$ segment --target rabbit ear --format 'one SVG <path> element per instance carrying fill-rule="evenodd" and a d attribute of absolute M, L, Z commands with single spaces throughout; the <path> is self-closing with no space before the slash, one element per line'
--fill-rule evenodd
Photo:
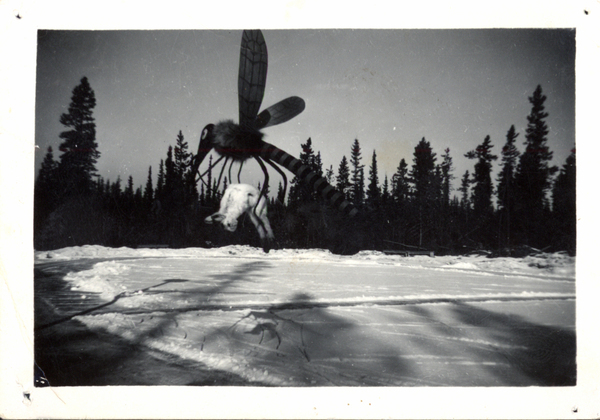
<path fill-rule="evenodd" d="M 207 224 L 219 223 L 220 222 L 225 219 L 226 216 L 223 214 L 217 212 L 205 218 L 204 222 Z"/>

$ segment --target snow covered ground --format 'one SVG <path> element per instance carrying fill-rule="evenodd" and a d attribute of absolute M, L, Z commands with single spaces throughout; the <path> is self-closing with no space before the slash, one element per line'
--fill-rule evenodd
<path fill-rule="evenodd" d="M 237 383 L 262 386 L 486 386 L 574 385 L 576 380 L 575 354 L 575 259 L 565 254 L 542 254 L 521 258 L 488 258 L 481 256 L 409 257 L 391 256 L 371 251 L 351 256 L 338 256 L 322 250 L 274 250 L 267 254 L 252 247 L 234 246 L 211 249 L 139 249 L 84 246 L 35 253 L 36 285 L 36 334 L 48 334 L 75 319 L 91 331 L 114 336 L 150 352 L 182 360 L 192 367 L 226 374 Z M 166 371 L 157 384 L 180 383 Z M 221 376 L 216 385 L 231 385 Z M 115 376 L 115 385 L 122 384 Z"/>

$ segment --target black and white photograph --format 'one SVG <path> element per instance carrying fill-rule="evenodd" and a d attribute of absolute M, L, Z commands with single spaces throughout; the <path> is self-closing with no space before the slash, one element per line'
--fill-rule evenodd
<path fill-rule="evenodd" d="M 534 393 L 528 408 L 517 417 L 585 418 L 600 415 L 597 403 L 585 405 L 593 360 L 587 351 L 581 293 L 593 279 L 580 272 L 582 248 L 581 163 L 591 156 L 580 134 L 580 50 L 590 29 L 576 25 L 488 25 L 416 27 L 261 25 L 249 20 L 248 25 L 171 28 L 52 26 L 29 27 L 30 94 L 28 140 L 34 146 L 27 160 L 28 195 L 29 268 L 25 268 L 28 297 L 20 330 L 28 328 L 29 382 L 22 384 L 22 406 L 31 407 L 49 398 L 57 416 L 94 417 L 82 401 L 69 413 L 66 394 L 82 392 L 100 408 L 115 389 L 132 390 L 148 401 L 161 390 L 207 401 L 207 411 L 103 412 L 102 417 L 360 417 L 507 417 L 504 405 L 492 392 Z M 434 392 L 446 404 L 482 397 L 463 413 L 432 406 L 424 392 Z M 292 399 L 299 408 L 260 409 L 265 405 L 247 399 Z M 396 393 L 406 401 L 419 396 L 426 409 L 397 410 Z M 39 405 L 25 416 L 48 416 Z M 23 296 L 8 289 L 13 306 Z M 231 407 L 216 409 L 220 397 Z M 556 396 L 574 396 L 560 405 Z M 591 12 L 581 7 L 581 20 Z"/>

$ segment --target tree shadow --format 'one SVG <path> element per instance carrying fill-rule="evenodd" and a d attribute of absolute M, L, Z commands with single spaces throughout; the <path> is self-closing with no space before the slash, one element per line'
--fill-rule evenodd
<path fill-rule="evenodd" d="M 108 302 L 102 300 L 95 293 L 86 293 L 86 299 L 81 299 L 81 292 L 71 290 L 71 284 L 63 279 L 67 273 L 88 270 L 98 263 L 115 259 L 88 259 L 75 261 L 64 261 L 40 264 L 34 271 L 34 385 L 39 386 L 150 385 L 180 385 L 192 383 L 200 385 L 218 384 L 224 381 L 237 386 L 250 385 L 254 383 L 233 373 L 217 369 L 210 369 L 201 363 L 184 359 L 172 354 L 143 346 L 144 337 L 160 337 L 170 328 L 174 318 L 174 314 L 156 318 L 150 328 L 134 340 L 125 340 L 113 334 L 97 330 L 92 331 L 73 317 L 89 314 L 105 314 L 109 312 L 125 312 L 115 306 L 119 300 L 137 294 L 166 294 L 181 293 L 179 289 L 165 288 L 172 284 L 204 282 L 198 279 L 166 279 L 139 290 L 121 293 Z M 234 287 L 237 282 L 248 281 L 268 263 L 251 262 L 239 265 L 236 269 L 225 274 L 215 274 L 209 277 L 210 282 L 215 284 L 208 287 L 191 288 L 182 293 L 196 295 L 198 301 L 211 294 L 224 293 L 226 289 Z M 156 312 L 162 309 L 153 307 L 146 312 Z M 178 308 L 183 312 L 189 309 Z"/>
<path fill-rule="evenodd" d="M 226 345 L 231 354 L 242 355 L 240 362 L 245 364 L 245 371 L 266 371 L 284 386 L 370 386 L 415 385 L 419 381 L 413 379 L 411 366 L 398 355 L 397 349 L 379 339 L 376 332 L 368 333 L 368 328 L 346 316 L 339 316 L 307 293 L 299 292 L 290 298 L 288 302 L 247 311 L 234 323 L 227 327 L 216 328 L 206 335 L 206 342 L 223 340 L 223 335 L 227 337 Z M 228 382 L 220 385 L 233 385 Z"/>
<path fill-rule="evenodd" d="M 530 322 L 518 315 L 499 313 L 461 302 L 454 302 L 449 308 L 451 326 L 447 316 L 441 317 L 435 312 L 422 305 L 406 308 L 412 312 L 428 319 L 431 327 L 440 332 L 440 336 L 448 336 L 467 344 L 456 348 L 462 356 L 475 360 L 497 360 L 501 363 L 489 363 L 483 365 L 484 370 L 500 384 L 510 386 L 574 386 L 577 382 L 576 353 L 576 335 L 573 330 L 558 326 L 542 325 Z M 436 351 L 429 341 L 422 344 L 429 351 Z M 471 384 L 482 386 L 488 385 L 493 381 L 487 380 Z"/>

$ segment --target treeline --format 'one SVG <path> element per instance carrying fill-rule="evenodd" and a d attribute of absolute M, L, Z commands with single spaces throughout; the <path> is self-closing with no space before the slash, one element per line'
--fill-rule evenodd
<path fill-rule="evenodd" d="M 401 159 L 394 175 L 380 179 L 375 150 L 365 167 L 358 138 L 350 146 L 348 158 L 343 156 L 337 168 L 323 168 L 320 152 L 313 150 L 310 137 L 301 147 L 300 160 L 326 179 L 360 210 L 359 215 L 350 219 L 331 207 L 299 179 L 292 178 L 285 197 L 281 181 L 277 192 L 270 192 L 269 216 L 279 248 L 323 248 L 338 253 L 353 253 L 363 249 L 428 250 L 438 253 L 459 253 L 481 250 L 493 251 L 496 255 L 515 255 L 523 246 L 551 251 L 566 250 L 574 255 L 576 248 L 575 180 L 575 150 L 560 170 L 549 165 L 552 155 L 546 143 L 548 131 L 543 103 L 546 99 L 539 85 L 529 100 L 532 106 L 525 135 L 525 150 L 520 152 L 516 144 L 518 135 L 513 125 L 508 129 L 504 144 L 496 155 L 489 136 L 464 156 L 474 162 L 473 169 L 460 176 L 460 186 L 453 195 L 454 167 L 449 148 L 439 156 L 424 137 L 415 146 L 411 162 Z M 181 131 L 158 166 L 157 181 L 154 186 L 151 165 L 145 185 L 135 188 L 131 175 L 123 186 L 121 178 L 111 182 L 96 175 L 95 164 L 100 155 L 95 140 L 95 127 L 91 112 L 95 104 L 94 94 L 85 77 L 74 91 L 69 111 L 61 116 L 61 123 L 69 129 L 61 134 L 61 157 L 57 162 L 49 148 L 35 184 L 35 249 L 48 249 L 87 244 L 122 246 L 166 245 L 171 247 L 220 246 L 233 243 L 260 246 L 258 235 L 249 220 L 244 220 L 233 234 L 203 223 L 204 218 L 218 209 L 220 198 L 230 180 L 228 171 L 222 176 L 220 167 L 207 171 L 199 185 L 190 170 L 191 154 Z M 496 179 L 492 179 L 492 163 L 498 160 L 501 167 Z"/>

